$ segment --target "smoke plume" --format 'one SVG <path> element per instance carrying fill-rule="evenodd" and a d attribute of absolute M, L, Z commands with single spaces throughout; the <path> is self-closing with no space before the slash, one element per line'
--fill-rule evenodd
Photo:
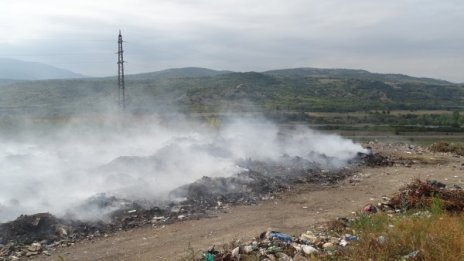
<path fill-rule="evenodd" d="M 359 152 L 365 151 L 361 146 L 339 136 L 324 134 L 305 127 L 290 128 L 284 129 L 264 119 L 224 119 L 218 128 L 212 128 L 203 123 L 197 123 L 186 120 L 166 121 L 153 120 L 149 122 L 140 120 L 115 126 L 106 123 L 98 127 L 73 123 L 55 130 L 50 130 L 45 134 L 29 134 L 25 136 L 0 140 L 0 222 L 13 219 L 20 215 L 47 212 L 60 216 L 67 215 L 84 219 L 98 218 L 102 213 L 97 209 L 82 209 L 84 203 L 100 198 L 116 197 L 121 199 L 147 201 L 166 200 L 169 192 L 178 187 L 192 182 L 204 176 L 213 177 L 227 177 L 246 170 L 237 163 L 242 160 L 275 161 L 283 156 L 298 157 L 314 162 L 325 168 L 338 168 L 343 166 Z"/>

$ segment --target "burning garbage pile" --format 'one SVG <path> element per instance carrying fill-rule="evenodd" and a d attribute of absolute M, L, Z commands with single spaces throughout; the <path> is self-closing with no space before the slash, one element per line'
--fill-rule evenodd
<path fill-rule="evenodd" d="M 245 170 L 230 177 L 204 177 L 190 184 L 182 186 L 171 191 L 169 195 L 172 200 L 153 202 L 148 205 L 143 202 L 131 201 L 101 194 L 92 197 L 80 206 L 76 207 L 73 212 L 80 211 L 85 212 L 97 208 L 110 210 L 103 221 L 82 221 L 74 219 L 72 215 L 58 218 L 48 213 L 43 213 L 32 215 L 23 215 L 11 222 L 0 224 L 0 236 L 1 256 L 13 258 L 42 254 L 48 254 L 57 247 L 73 245 L 76 241 L 107 235 L 114 232 L 148 225 L 159 226 L 188 219 L 195 219 L 211 215 L 218 211 L 222 211 L 230 205 L 241 204 L 254 204 L 260 200 L 265 200 L 277 192 L 285 191 L 298 184 L 307 183 L 325 185 L 330 185 L 350 175 L 353 170 L 349 168 L 326 170 L 319 164 L 301 158 L 284 156 L 280 161 L 271 161 L 267 162 L 251 160 L 245 160 L 238 164 Z M 359 158 L 356 164 L 365 164 L 363 156 Z M 308 251 L 308 247 L 301 246 Z"/>
<path fill-rule="evenodd" d="M 58 246 L 71 244 L 78 240 L 89 239 L 118 231 L 147 225 L 160 226 L 167 223 L 213 215 L 218 211 L 223 211 L 233 204 L 252 204 L 269 198 L 275 193 L 287 190 L 299 184 L 330 185 L 352 174 L 353 166 L 373 163 L 378 165 L 384 162 L 382 156 L 369 153 L 360 145 L 336 135 L 318 133 L 307 128 L 284 130 L 265 120 L 232 120 L 217 130 L 206 129 L 195 124 L 186 123 L 180 127 L 142 126 L 136 125 L 114 131 L 89 129 L 89 133 L 79 134 L 73 129 L 59 131 L 48 137 L 29 137 L 27 141 L 0 141 L 0 158 L 2 178 L 10 182 L 0 182 L 0 222 L 8 221 L 20 215 L 18 219 L 0 225 L 0 242 L 3 256 L 21 257 L 47 251 Z M 38 248 L 39 242 L 41 251 L 27 251 L 27 247 Z M 33 214 L 48 212 L 52 214 Z"/>
<path fill-rule="evenodd" d="M 352 169 L 348 168 L 333 170 L 332 171 L 323 169 L 315 163 L 299 158 L 294 158 L 284 157 L 283 161 L 275 162 L 266 162 L 250 160 L 244 161 L 240 163 L 241 167 L 246 168 L 246 170 L 230 177 L 204 177 L 191 184 L 179 187 L 170 192 L 170 198 L 185 198 L 184 203 L 188 202 L 190 205 L 194 205 L 198 208 L 203 210 L 215 208 L 219 205 L 228 204 L 253 204 L 260 200 L 266 199 L 273 193 L 284 191 L 298 184 L 309 184 L 330 185 L 352 174 Z"/>

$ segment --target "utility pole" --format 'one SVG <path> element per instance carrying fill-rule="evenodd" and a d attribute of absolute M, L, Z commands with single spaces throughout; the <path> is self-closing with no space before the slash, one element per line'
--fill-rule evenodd
<path fill-rule="evenodd" d="M 124 62 L 125 62 L 123 58 L 123 45 L 122 47 L 123 42 L 121 32 L 121 30 L 119 30 L 118 41 L 118 63 L 117 61 L 118 67 L 118 90 L 119 98 L 118 102 L 121 109 L 124 110 L 126 106 L 125 91 L 124 70 Z"/>

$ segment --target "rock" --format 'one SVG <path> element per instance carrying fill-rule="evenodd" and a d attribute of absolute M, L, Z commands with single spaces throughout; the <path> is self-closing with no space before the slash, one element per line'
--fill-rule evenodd
<path fill-rule="evenodd" d="M 311 246 L 307 245 L 302 245 L 302 249 L 305 254 L 310 255 L 314 253 L 317 253 L 318 251 L 317 249 Z"/>

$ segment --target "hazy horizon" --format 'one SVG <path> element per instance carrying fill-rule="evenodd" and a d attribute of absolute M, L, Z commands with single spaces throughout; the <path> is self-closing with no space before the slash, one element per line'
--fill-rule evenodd
<path fill-rule="evenodd" d="M 398 0 L 388 1 L 377 1 L 357 0 L 348 2 L 340 0 L 319 1 L 315 0 L 269 1 L 264 5 L 262 1 L 211 1 L 199 0 L 191 1 L 179 0 L 135 1 L 119 0 L 110 4 L 86 0 L 75 2 L 48 0 L 38 2 L 5 0 L 0 3 L 0 22 L 6 27 L 0 38 L 0 57 L 7 57 L 26 61 L 40 62 L 89 76 L 111 76 L 116 69 L 117 33 L 121 28 L 125 44 L 126 73 L 131 74 L 156 71 L 168 68 L 197 67 L 236 71 L 263 71 L 275 69 L 304 67 L 361 69 L 379 73 L 396 73 L 414 76 L 442 79 L 454 82 L 464 82 L 464 49 L 462 32 L 464 21 L 464 2 L 455 0 L 439 1 Z"/>
<path fill-rule="evenodd" d="M 352 68 L 330 67 L 294 67 L 274 68 L 266 70 L 230 70 L 219 68 L 214 68 L 195 66 L 187 66 L 176 67 L 162 68 L 158 70 L 150 71 L 144 71 L 134 72 L 125 75 L 132 75 L 149 73 L 160 72 L 168 70 L 183 69 L 192 68 L 205 69 L 217 71 L 229 71 L 233 73 L 238 73 L 255 72 L 260 73 L 275 70 L 287 70 L 305 68 L 322 69 L 335 70 L 339 69 L 356 70 L 361 70 L 376 74 L 391 74 L 404 75 L 419 78 L 428 78 L 440 80 L 447 80 L 442 78 L 438 78 L 432 77 L 425 75 L 412 75 L 399 72 L 381 72 L 373 71 L 362 68 Z M 83 78 L 94 78 L 117 77 L 117 72 L 111 74 L 94 76 L 96 75 L 86 75 L 81 73 L 81 72 L 69 70 L 69 69 L 53 65 L 54 64 L 48 64 L 37 61 L 29 61 L 21 60 L 13 58 L 5 57 L 0 57 L 0 59 L 11 59 L 17 61 L 28 63 L 35 63 L 53 67 L 64 70 L 74 73 L 79 74 Z M 459 82 L 449 81 L 450 82 L 459 84 L 463 82 Z M 13 78 L 4 78 L 0 77 L 0 79 L 15 79 Z M 55 78 L 58 79 L 67 79 L 65 78 Z M 53 78 L 49 78 L 52 80 Z"/>

